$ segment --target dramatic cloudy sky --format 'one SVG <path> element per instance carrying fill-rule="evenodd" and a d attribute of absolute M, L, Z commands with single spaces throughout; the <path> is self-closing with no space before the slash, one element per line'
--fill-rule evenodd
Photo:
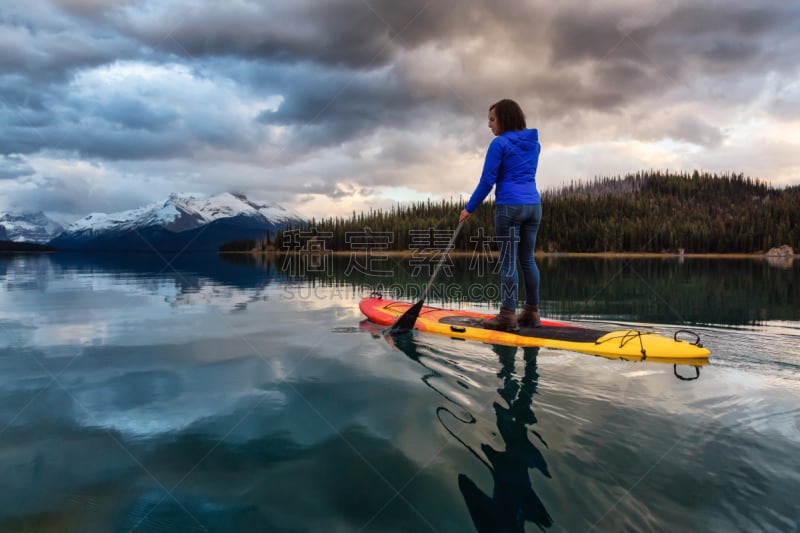
<path fill-rule="evenodd" d="M 29 0 L 0 3 L 0 210 L 42 210 L 64 223 L 92 212 L 129 209 L 167 198 L 170 192 L 216 193 L 230 191 L 291 206 L 309 216 L 335 215 L 412 199 L 468 196 L 476 182 L 491 134 L 486 124 L 487 105 L 506 96 L 520 101 L 531 125 L 539 128 L 543 147 L 538 179 L 541 190 L 573 181 L 655 168 L 686 171 L 739 172 L 780 185 L 800 183 L 800 3 L 791 1 L 610 0 L 601 2 L 480 0 Z"/>

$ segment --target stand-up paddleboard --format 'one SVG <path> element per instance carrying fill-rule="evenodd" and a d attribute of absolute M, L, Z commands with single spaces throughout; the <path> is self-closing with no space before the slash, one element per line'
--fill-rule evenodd
<path fill-rule="evenodd" d="M 480 326 L 480 321 L 494 315 L 460 310 L 452 310 L 423 306 L 414 325 L 419 331 L 443 335 L 454 338 L 480 341 L 485 343 L 515 346 L 543 347 L 569 350 L 616 359 L 637 360 L 649 360 L 668 363 L 701 366 L 707 364 L 710 351 L 700 344 L 698 335 L 688 330 L 678 330 L 672 338 L 650 332 L 635 330 L 605 331 L 542 319 L 540 327 L 520 327 L 519 331 L 513 333 L 487 329 Z M 362 299 L 359 305 L 360 309 L 369 320 L 379 325 L 390 326 L 411 307 L 410 303 L 383 298 L 374 293 L 371 297 Z"/>

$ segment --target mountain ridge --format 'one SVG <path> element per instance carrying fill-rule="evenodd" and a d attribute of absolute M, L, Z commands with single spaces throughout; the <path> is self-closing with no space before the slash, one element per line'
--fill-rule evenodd
<path fill-rule="evenodd" d="M 217 220 L 242 215 L 265 219 L 275 222 L 305 219 L 298 212 L 276 204 L 251 201 L 243 195 L 225 192 L 209 197 L 204 197 L 190 193 L 172 193 L 165 202 L 154 202 L 138 208 L 112 213 L 92 213 L 70 224 L 64 229 L 64 233 L 96 232 L 114 230 L 119 231 L 153 225 L 159 225 L 173 232 L 187 231 Z"/>
<path fill-rule="evenodd" d="M 167 200 L 148 204 L 134 209 L 112 213 L 92 213 L 64 227 L 56 234 L 35 242 L 64 250 L 165 251 L 216 251 L 222 243 L 243 236 L 251 238 L 261 238 L 267 233 L 273 234 L 288 225 L 305 223 L 306 219 L 298 212 L 275 203 L 250 200 L 244 195 L 226 192 L 211 196 L 206 196 L 190 193 L 172 193 Z M 3 227 L 7 239 L 11 240 L 13 234 Z M 43 213 L 42 225 L 50 221 Z"/>
<path fill-rule="evenodd" d="M 16 242 L 24 242 L 40 244 L 44 244 L 63 231 L 63 226 L 54 221 L 48 217 L 41 211 L 22 211 L 20 212 L 12 212 L 0 213 L 0 240 Z"/>

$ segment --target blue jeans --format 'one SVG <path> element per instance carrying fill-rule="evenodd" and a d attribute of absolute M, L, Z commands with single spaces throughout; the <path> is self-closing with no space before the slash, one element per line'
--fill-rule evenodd
<path fill-rule="evenodd" d="M 502 306 L 515 309 L 517 302 L 518 282 L 517 261 L 521 267 L 525 288 L 525 303 L 532 305 L 539 305 L 539 291 L 540 273 L 534 257 L 535 243 L 542 216 L 542 204 L 510 204 L 496 206 L 495 221 L 495 229 L 499 252 L 501 298 Z"/>

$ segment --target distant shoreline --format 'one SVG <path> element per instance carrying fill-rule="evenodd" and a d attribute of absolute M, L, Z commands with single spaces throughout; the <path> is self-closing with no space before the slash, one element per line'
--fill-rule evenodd
<path fill-rule="evenodd" d="M 740 253 L 681 253 L 664 252 L 660 253 L 652 252 L 544 252 L 536 251 L 534 255 L 538 258 L 610 258 L 652 258 L 701 259 L 705 258 L 728 259 L 796 259 L 800 254 L 785 256 L 772 256 L 764 252 Z M 439 254 L 442 250 L 418 250 L 414 251 L 398 250 L 372 250 L 333 251 L 329 250 L 289 251 L 270 250 L 266 251 L 241 251 L 219 252 L 223 254 L 277 255 L 299 254 L 345 256 L 370 254 L 374 255 L 398 257 L 415 257 Z M 475 252 L 452 251 L 447 254 L 454 257 L 466 257 L 473 256 Z M 497 250 L 490 252 L 484 252 L 480 255 L 487 255 L 498 256 Z"/>
<path fill-rule="evenodd" d="M 767 252 L 735 253 L 704 253 L 642 252 L 551 252 L 535 251 L 535 257 L 541 259 L 576 258 L 615 259 L 733 259 L 760 259 L 778 261 L 792 261 L 800 258 L 800 254 L 788 255 L 771 255 Z M 341 251 L 327 250 L 295 251 L 272 250 L 262 251 L 211 251 L 207 252 L 223 255 L 249 255 L 254 256 L 299 254 L 341 256 L 360 256 L 417 257 L 441 257 L 442 250 L 434 249 L 406 250 L 382 250 L 378 249 Z M 44 247 L 26 248 L 6 248 L 0 247 L 0 255 L 24 253 L 29 254 L 46 253 L 50 254 L 62 252 L 76 252 L 73 250 L 66 250 L 48 249 Z M 447 254 L 453 257 L 473 257 L 476 252 L 452 251 Z M 495 250 L 479 254 L 486 256 L 497 257 L 499 253 Z M 113 253 L 128 253 L 115 249 Z M 98 251 L 85 251 L 90 254 Z M 141 253 L 138 251 L 130 251 L 130 253 Z"/>

